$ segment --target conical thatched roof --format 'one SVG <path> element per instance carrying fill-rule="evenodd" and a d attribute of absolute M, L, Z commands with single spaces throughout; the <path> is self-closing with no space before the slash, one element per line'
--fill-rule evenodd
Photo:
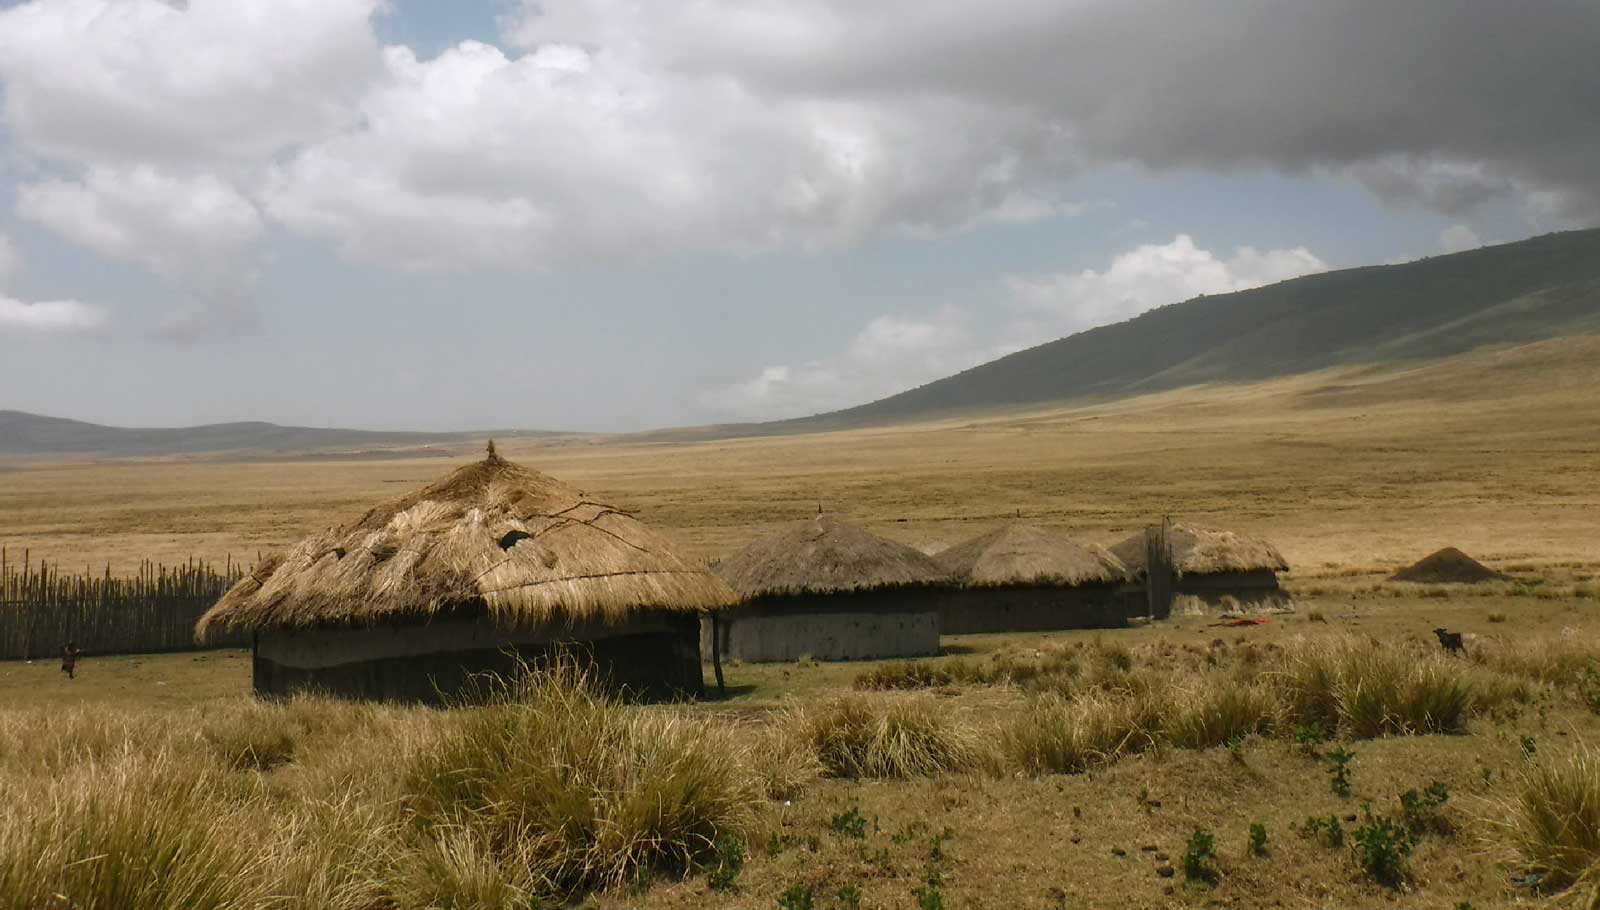
<path fill-rule="evenodd" d="M 947 585 L 947 575 L 933 559 L 917 550 L 873 534 L 861 528 L 820 516 L 785 527 L 776 533 L 755 541 L 721 563 L 718 571 L 738 595 L 745 598 L 773 595 L 849 592 L 918 585 Z"/>
<path fill-rule="evenodd" d="M 285 552 L 265 560 L 203 616 L 197 626 L 197 637 L 219 628 L 252 629 L 379 623 L 401 617 L 429 616 L 444 608 L 482 602 L 495 624 L 511 627 L 561 619 L 616 618 L 643 607 L 696 612 L 733 604 L 733 593 L 713 573 L 680 557 L 665 538 L 618 509 L 586 498 L 578 491 L 550 477 L 499 458 L 492 451 L 488 458 L 460 469 L 422 489 L 373 508 L 354 523 L 310 536 Z"/>
<path fill-rule="evenodd" d="M 971 586 L 996 586 L 1034 584 L 1080 585 L 1121 582 L 1127 574 L 1120 562 L 1102 547 L 1084 548 L 1061 535 L 1014 521 L 937 554 L 936 560 L 957 582 Z"/>
<path fill-rule="evenodd" d="M 1234 532 L 1175 524 L 1170 527 L 1169 539 L 1177 571 L 1184 575 L 1197 575 L 1264 570 L 1286 571 L 1289 567 L 1281 553 L 1271 543 Z M 1146 569 L 1145 532 L 1141 531 L 1110 547 L 1111 553 L 1125 565 L 1133 576 L 1141 576 Z"/>
<path fill-rule="evenodd" d="M 1491 569 L 1454 547 L 1446 547 L 1395 573 L 1389 580 L 1429 584 L 1476 583 L 1507 579 L 1506 575 Z"/>

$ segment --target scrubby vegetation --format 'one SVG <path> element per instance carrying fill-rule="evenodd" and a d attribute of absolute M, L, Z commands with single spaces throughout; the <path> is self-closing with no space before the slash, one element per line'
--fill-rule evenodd
<path fill-rule="evenodd" d="M 1284 855 L 1312 849 L 1369 889 L 1421 887 L 1418 870 L 1438 844 L 1502 844 L 1508 871 L 1542 892 L 1589 885 L 1600 858 L 1600 762 L 1541 719 L 1554 706 L 1586 718 L 1600 651 L 1573 634 L 1551 642 L 1552 664 L 1531 659 L 1535 645 L 1479 641 L 1468 659 L 1443 657 L 1418 643 L 1327 633 L 1273 644 L 1076 641 L 933 662 L 887 663 L 865 679 L 939 679 L 938 684 L 825 694 L 770 713 L 732 716 L 689 706 L 620 704 L 569 667 L 519 680 L 487 706 L 446 711 L 298 699 L 283 703 L 238 702 L 168 713 L 0 710 L 0 898 L 0 907 L 228 908 L 366 910 L 529 907 L 586 894 L 639 895 L 657 880 L 688 881 L 709 895 L 750 895 L 757 905 L 952 906 L 948 871 L 963 851 L 989 848 L 958 833 L 1008 801 L 986 794 L 995 786 L 1040 796 L 1072 775 L 1125 776 L 1122 815 L 1170 838 L 1154 869 L 1223 890 L 1232 876 L 1274 874 Z M 1201 768 L 1216 768 L 1211 786 L 1273 787 L 1275 775 L 1294 775 L 1298 799 L 1320 801 L 1289 816 L 1254 814 L 1222 824 L 1169 817 L 1174 796 L 1159 791 Z M 1398 784 L 1385 742 L 1491 736 L 1517 764 L 1418 780 L 1412 767 Z M 920 792 L 942 815 L 897 816 L 869 793 Z M 1062 826 L 1075 832 L 1092 824 L 1075 806 Z M 1503 799 L 1506 810 L 1472 815 L 1484 797 Z M 897 899 L 884 898 L 873 881 L 902 881 Z M 1477 793 L 1458 808 L 1451 789 L 1471 785 Z M 1248 832 L 1224 845 L 1210 831 Z M 838 855 L 821 875 L 810 858 Z"/>

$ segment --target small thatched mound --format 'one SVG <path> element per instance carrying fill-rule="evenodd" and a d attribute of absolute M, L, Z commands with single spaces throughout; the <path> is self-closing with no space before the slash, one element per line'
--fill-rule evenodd
<path fill-rule="evenodd" d="M 1388 580 L 1430 584 L 1470 584 L 1507 579 L 1506 575 L 1490 569 L 1455 547 L 1446 547 L 1395 573 Z"/>
<path fill-rule="evenodd" d="M 872 534 L 861 528 L 820 516 L 788 526 L 776 533 L 754 541 L 721 563 L 717 570 L 738 595 L 746 599 L 767 596 L 863 591 L 920 585 L 940 585 L 949 583 L 944 570 L 930 557 L 913 548 Z"/>
<path fill-rule="evenodd" d="M 1289 567 L 1281 553 L 1271 543 L 1234 532 L 1175 524 L 1169 528 L 1169 540 L 1175 566 L 1180 575 L 1200 575 L 1262 571 L 1286 571 Z M 1141 531 L 1112 546 L 1109 551 L 1126 566 L 1131 576 L 1141 576 L 1146 568 L 1145 533 Z"/>
<path fill-rule="evenodd" d="M 970 586 L 1042 585 L 1047 584 L 1072 586 L 1121 582 L 1127 573 L 1118 560 L 1102 547 L 1085 548 L 1058 534 L 1021 523 L 1009 523 L 989 532 L 945 550 L 935 559 L 959 583 Z"/>
<path fill-rule="evenodd" d="M 351 524 L 312 535 L 285 552 L 266 559 L 203 616 L 196 627 L 198 638 L 221 628 L 255 630 L 332 625 L 371 625 L 400 617 L 428 617 L 447 609 L 482 604 L 494 625 L 509 628 L 532 626 L 553 620 L 616 619 L 640 609 L 699 611 L 730 606 L 736 599 L 713 573 L 679 556 L 669 541 L 619 509 L 590 499 L 554 478 L 501 459 L 491 451 L 488 458 L 460 469 L 422 489 L 378 506 Z"/>

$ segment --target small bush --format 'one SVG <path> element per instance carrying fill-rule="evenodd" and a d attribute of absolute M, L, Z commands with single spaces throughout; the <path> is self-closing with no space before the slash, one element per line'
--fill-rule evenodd
<path fill-rule="evenodd" d="M 815 903 L 812 886 L 803 882 L 797 882 L 792 884 L 780 894 L 777 903 L 779 910 L 814 910 Z"/>
<path fill-rule="evenodd" d="M 706 864 L 708 885 L 713 891 L 726 892 L 734 890 L 745 859 L 745 850 L 742 842 L 733 836 L 725 834 L 717 838 L 713 846 L 712 860 Z"/>
<path fill-rule="evenodd" d="M 1401 794 L 1400 801 L 1404 818 L 1411 830 L 1419 834 L 1429 831 L 1441 834 L 1448 833 L 1451 827 L 1442 810 L 1449 799 L 1448 787 L 1439 781 L 1433 781 L 1425 788 L 1420 790 L 1413 788 Z"/>
<path fill-rule="evenodd" d="M 1337 815 L 1331 814 L 1326 817 L 1309 816 L 1303 823 L 1293 828 L 1296 834 L 1304 839 L 1317 841 L 1327 848 L 1338 848 L 1344 845 L 1344 830 Z"/>
<path fill-rule="evenodd" d="M 1265 856 L 1267 852 L 1268 835 L 1265 825 L 1260 822 L 1255 822 L 1250 825 L 1248 833 L 1248 850 L 1251 855 L 1260 856 Z"/>
<path fill-rule="evenodd" d="M 1387 817 L 1373 817 L 1369 810 L 1365 823 L 1352 832 L 1351 838 L 1360 867 L 1378 882 L 1391 887 L 1397 886 L 1407 878 L 1406 860 L 1421 838 L 1408 827 Z"/>
<path fill-rule="evenodd" d="M 1185 854 L 1180 858 L 1180 866 L 1187 880 L 1210 882 L 1216 880 L 1217 874 L 1213 864 L 1214 856 L 1214 835 L 1198 827 L 1189 838 Z"/>
<path fill-rule="evenodd" d="M 1505 623 L 1507 620 L 1507 614 L 1500 612 L 1492 612 L 1487 615 L 1487 622 L 1496 624 Z"/>
<path fill-rule="evenodd" d="M 858 839 L 864 839 L 866 831 L 866 820 L 860 813 L 858 807 L 852 806 L 846 812 L 834 815 L 830 820 L 829 826 L 832 831 L 843 836 Z"/>
<path fill-rule="evenodd" d="M 1332 792 L 1341 797 L 1349 797 L 1352 791 L 1350 779 L 1351 765 L 1355 756 L 1354 752 L 1342 747 L 1330 750 L 1324 755 L 1330 765 L 1330 785 Z"/>

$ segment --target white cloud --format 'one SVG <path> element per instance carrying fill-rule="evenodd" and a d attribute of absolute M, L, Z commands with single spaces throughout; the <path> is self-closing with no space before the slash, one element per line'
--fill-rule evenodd
<path fill-rule="evenodd" d="M 729 418 L 757 420 L 799 416 L 866 403 L 960 371 L 1015 351 L 1086 329 L 1128 319 L 1151 308 L 1199 296 L 1243 290 L 1325 270 L 1326 264 L 1304 247 L 1263 251 L 1246 245 L 1225 260 L 1197 246 L 1186 233 L 1165 244 L 1147 244 L 1115 256 L 1108 268 L 1027 278 L 1011 277 L 1005 282 L 1017 309 L 985 330 L 968 311 L 950 306 L 924 318 L 900 315 L 881 316 L 868 323 L 839 354 L 801 364 L 768 366 L 752 379 L 705 393 L 701 403 Z"/>
<path fill-rule="evenodd" d="M 98 330 L 107 323 L 107 315 L 101 307 L 70 300 L 35 302 L 25 302 L 0 294 L 0 332 L 61 333 L 82 333 Z"/>
<path fill-rule="evenodd" d="M 1226 260 L 1196 246 L 1191 236 L 1182 233 L 1166 244 L 1145 244 L 1115 257 L 1107 269 L 1031 277 L 1009 277 L 1006 282 L 1018 301 L 1051 317 L 1053 327 L 1068 333 L 1127 319 L 1155 307 L 1200 296 L 1242 290 L 1328 269 L 1326 264 L 1304 247 L 1261 251 L 1249 246 L 1239 248 Z"/>
<path fill-rule="evenodd" d="M 766 419 L 806 415 L 860 404 L 965 369 L 1007 352 L 976 337 L 969 314 L 951 306 L 924 317 L 885 315 L 873 319 L 854 336 L 842 352 L 834 356 L 796 365 L 769 365 L 752 379 L 702 394 L 702 404 L 730 419 Z"/>
<path fill-rule="evenodd" d="M 238 259 L 251 247 L 264 228 L 254 205 L 230 185 L 207 174 L 177 176 L 147 166 L 127 168 L 92 167 L 81 181 L 47 179 L 18 187 L 18 213 L 104 256 L 141 264 L 167 277 L 213 276 L 238 269 Z"/>
<path fill-rule="evenodd" d="M 1441 231 L 1438 241 L 1440 250 L 1446 254 L 1466 251 L 1479 248 L 1484 245 L 1482 241 L 1478 236 L 1469 226 L 1458 223 L 1450 226 Z"/>
<path fill-rule="evenodd" d="M 367 79 L 377 71 L 377 44 L 369 21 L 380 0 L 190 0 L 182 5 L 154 0 L 35 0 L 0 11 L 0 78 L 5 82 L 5 120 L 20 143 L 41 155 L 68 161 L 97 164 L 241 162 L 252 165 L 288 146 L 313 140 L 347 124 Z"/>

